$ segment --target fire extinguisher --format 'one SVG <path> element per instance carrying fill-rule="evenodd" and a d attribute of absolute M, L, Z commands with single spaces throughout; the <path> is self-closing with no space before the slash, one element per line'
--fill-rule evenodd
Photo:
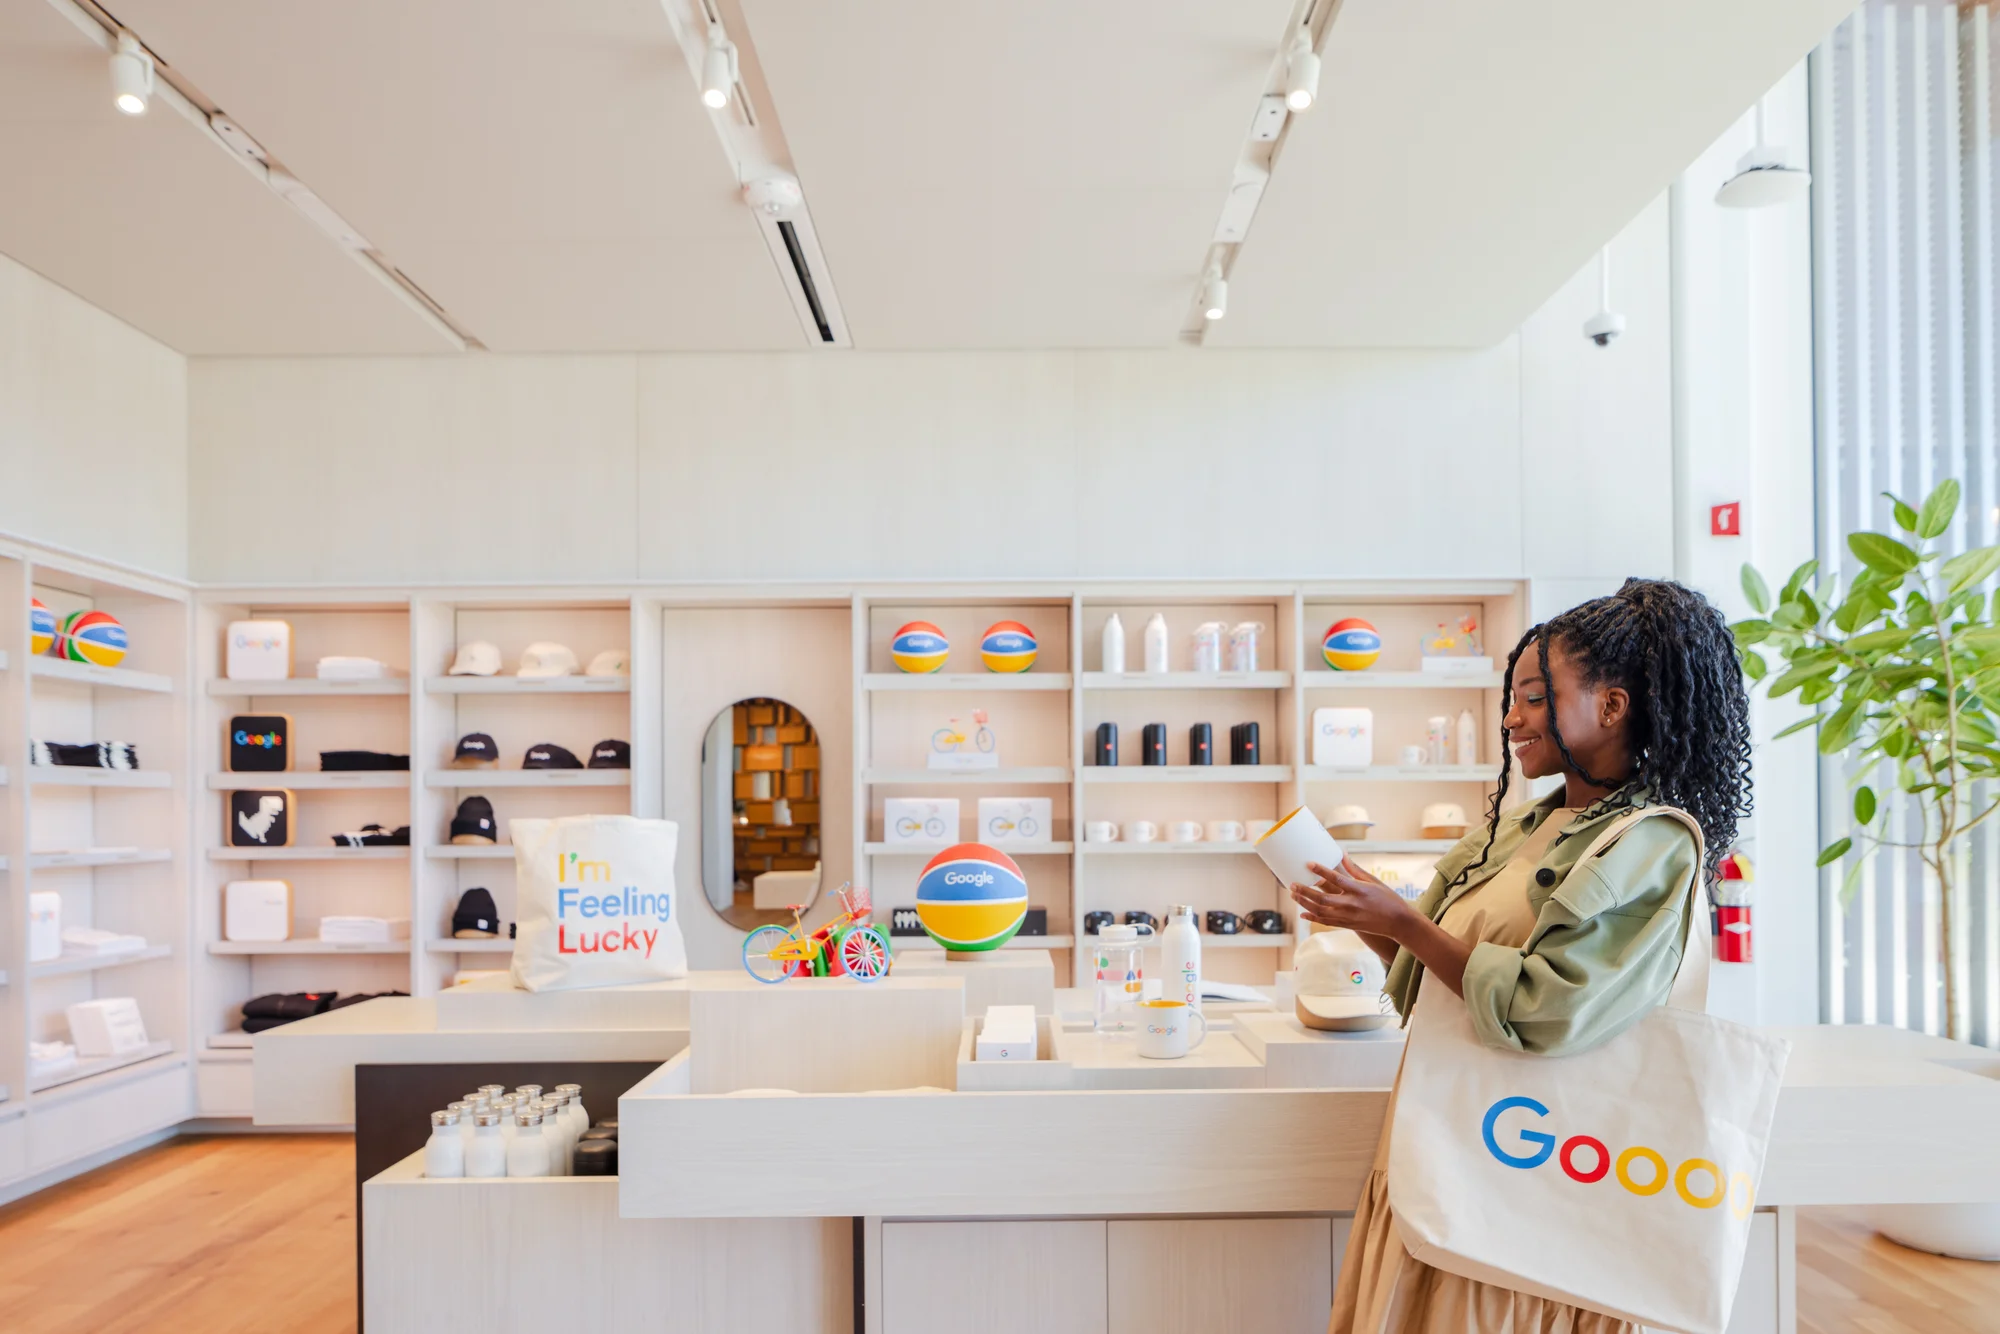
<path fill-rule="evenodd" d="M 1714 932 L 1716 941 L 1715 958 L 1719 963 L 1749 963 L 1753 960 L 1751 907 L 1749 886 L 1753 879 L 1750 862 L 1744 853 L 1733 850 L 1723 857 L 1720 866 L 1721 877 L 1716 887 Z"/>

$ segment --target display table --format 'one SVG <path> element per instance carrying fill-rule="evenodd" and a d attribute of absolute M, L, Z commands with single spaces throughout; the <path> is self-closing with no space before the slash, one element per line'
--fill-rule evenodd
<path fill-rule="evenodd" d="M 1371 1163 L 1400 1046 L 1395 1034 L 1319 1035 L 1277 1011 L 1221 1013 L 1196 1058 L 1144 1063 L 1123 1040 L 1043 1020 L 1044 1060 L 1012 1066 L 968 1062 L 975 1030 L 956 978 L 929 971 L 869 986 L 838 978 L 762 986 L 739 974 L 697 974 L 684 985 L 688 1029 L 650 1036 L 666 1057 L 619 1099 L 622 1171 L 612 1190 L 604 1180 L 424 1181 L 411 1158 L 367 1182 L 364 1251 L 370 1332 L 566 1323 L 596 1330 L 747 1327 L 781 1311 L 786 1328 L 807 1330 L 1210 1329 L 1216 1293 L 1232 1293 L 1241 1329 L 1322 1328 L 1349 1213 Z M 1790 1209 L 1795 1205 L 2000 1200 L 2000 1056 L 1941 1040 L 1884 1028 L 1818 1027 L 1780 1030 L 1794 1043 L 1733 1331 L 1784 1334 L 1792 1330 Z M 259 1122 L 326 1122 L 343 1060 L 464 1061 L 468 1053 L 519 1056 L 554 1039 L 573 1060 L 580 1044 L 628 1059 L 645 1041 L 631 1028 L 445 1030 L 406 1003 L 374 1002 L 259 1037 Z M 267 1091 L 265 1062 L 318 1094 Z M 486 998 L 533 1011 L 550 997 Z"/>

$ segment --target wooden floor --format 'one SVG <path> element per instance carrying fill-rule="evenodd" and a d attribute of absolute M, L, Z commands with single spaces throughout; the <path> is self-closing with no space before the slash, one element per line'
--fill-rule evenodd
<path fill-rule="evenodd" d="M 12 1334 L 122 1334 L 126 1331 L 215 1334 L 350 1334 L 354 1329 L 353 1141 L 341 1136 L 181 1137 L 0 1210 L 0 1330 Z M 1799 1334 L 1993 1334 L 2000 1329 L 2000 1266 L 1948 1260 L 1903 1249 L 1871 1233 L 1857 1210 L 1802 1210 L 1799 1228 Z"/>

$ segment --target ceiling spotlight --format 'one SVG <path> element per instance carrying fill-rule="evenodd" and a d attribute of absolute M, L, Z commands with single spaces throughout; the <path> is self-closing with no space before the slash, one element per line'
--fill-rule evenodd
<path fill-rule="evenodd" d="M 120 32 L 110 60 L 111 81 L 116 109 L 130 117 L 145 114 L 154 89 L 155 71 L 153 59 L 130 33 Z"/>
<path fill-rule="evenodd" d="M 753 179 L 743 187 L 743 198 L 750 207 L 774 217 L 797 209 L 803 202 L 802 190 L 797 180 L 787 175 L 773 175 Z"/>
<path fill-rule="evenodd" d="M 1311 107 L 1317 97 L 1321 60 L 1312 48 L 1309 34 L 1302 28 L 1288 49 L 1286 60 L 1285 97 L 1287 107 L 1294 112 L 1301 112 Z"/>
<path fill-rule="evenodd" d="M 1609 249 L 1608 244 L 1600 251 L 1599 262 L 1600 296 L 1599 310 L 1583 326 L 1584 337 L 1600 348 L 1607 347 L 1626 331 L 1626 318 L 1611 309 L 1609 265 Z"/>
<path fill-rule="evenodd" d="M 729 104 L 738 75 L 737 49 L 727 39 L 721 27 L 716 25 L 710 27 L 708 48 L 704 59 L 702 102 L 711 109 L 720 110 Z"/>
<path fill-rule="evenodd" d="M 1228 290 L 1228 284 L 1218 266 L 1211 266 L 1206 274 L 1201 298 L 1204 319 L 1210 321 L 1220 320 L 1226 314 Z"/>
<path fill-rule="evenodd" d="M 1738 162 L 1736 172 L 1718 188 L 1714 201 L 1721 206 L 1735 208 L 1759 208 L 1792 202 L 1807 197 L 1812 179 L 1808 170 L 1790 165 L 1785 148 L 1765 144 L 1764 100 L 1760 98 L 1756 104 L 1754 122 L 1755 144 Z"/>

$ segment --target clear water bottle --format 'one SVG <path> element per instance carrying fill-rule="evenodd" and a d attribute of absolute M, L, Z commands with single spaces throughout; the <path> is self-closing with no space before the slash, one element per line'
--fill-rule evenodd
<path fill-rule="evenodd" d="M 1097 1032 L 1128 1032 L 1136 1029 L 1136 1009 L 1143 996 L 1143 948 L 1141 932 L 1150 937 L 1152 928 L 1142 924 L 1112 924 L 1101 927 L 1094 941 L 1094 1026 Z"/>

